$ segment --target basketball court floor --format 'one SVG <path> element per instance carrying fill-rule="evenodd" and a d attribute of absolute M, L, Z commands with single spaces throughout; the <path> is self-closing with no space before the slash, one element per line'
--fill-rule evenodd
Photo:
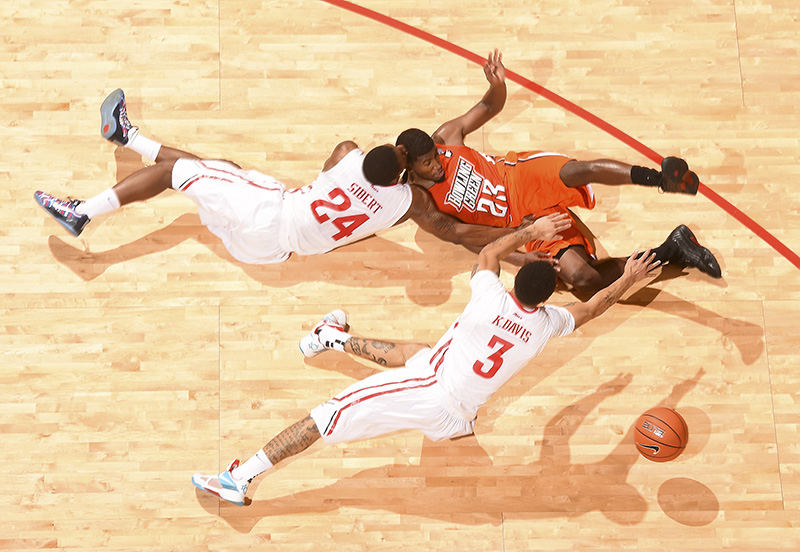
<path fill-rule="evenodd" d="M 204 0 L 66 1 L 2 2 L 0 172 L 0 358 L 2 449 L 0 549 L 152 551 L 486 550 L 787 551 L 800 549 L 800 337 L 800 211 L 800 6 L 792 0 L 441 1 Z M 604 253 L 619 256 L 660 243 L 673 227 L 684 222 L 719 257 L 723 279 L 667 267 L 601 318 L 549 346 L 479 412 L 475 437 L 437 444 L 412 431 L 345 446 L 316 446 L 250 485 L 251 504 L 240 509 L 199 492 L 191 484 L 192 473 L 220 471 L 234 458 L 248 458 L 281 429 L 305 416 L 311 408 L 377 368 L 331 351 L 306 361 L 296 343 L 329 309 L 345 308 L 356 334 L 433 344 L 467 303 L 474 254 L 424 233 L 411 221 L 329 254 L 268 266 L 242 265 L 201 225 L 192 201 L 170 192 L 92 222 L 80 239 L 69 236 L 32 201 L 35 189 L 85 199 L 144 165 L 140 157 L 100 138 L 99 104 L 113 88 L 125 89 L 130 117 L 144 135 L 208 158 L 230 159 L 296 187 L 310 183 L 337 142 L 354 139 L 364 149 L 391 141 L 409 126 L 431 131 L 476 103 L 488 87 L 477 59 L 502 49 L 510 94 L 504 111 L 466 142 L 486 153 L 538 149 L 653 166 L 662 155 L 685 157 L 704 183 L 697 197 L 660 194 L 648 188 L 596 186 L 597 208 L 578 211 Z M 689 424 L 689 446 L 675 461 L 657 464 L 638 455 L 630 428 L 641 413 L 659 404 L 677 409 Z M 573 302 L 571 293 L 558 292 L 553 304 Z M 503 282 L 512 282 L 513 267 L 504 265 Z"/>

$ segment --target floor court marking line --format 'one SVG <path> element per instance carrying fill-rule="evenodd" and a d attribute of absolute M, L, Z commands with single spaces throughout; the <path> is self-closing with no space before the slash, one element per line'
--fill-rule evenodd
<path fill-rule="evenodd" d="M 659 165 L 664 157 L 629 135 L 570 101 L 532 81 L 506 68 L 506 78 L 543 97 L 601 129 L 650 159 Z M 385 15 L 345 0 L 321 0 L 331 5 L 342 8 L 418 38 L 464 58 L 479 65 L 483 65 L 485 58 L 422 30 Z M 800 270 L 800 257 L 793 251 L 745 213 L 701 182 L 699 186 L 699 192 L 718 206 L 763 240 L 796 267 Z"/>

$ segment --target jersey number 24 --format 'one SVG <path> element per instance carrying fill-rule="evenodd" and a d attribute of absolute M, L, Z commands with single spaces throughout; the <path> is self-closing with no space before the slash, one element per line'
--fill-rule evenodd
<path fill-rule="evenodd" d="M 350 208 L 352 204 L 350 199 L 342 189 L 338 188 L 333 188 L 328 195 L 334 202 L 320 199 L 313 201 L 310 206 L 313 215 L 317 221 L 321 224 L 329 220 L 331 216 L 323 211 L 327 210 L 336 213 L 343 212 Z M 332 219 L 331 222 L 339 231 L 331 237 L 336 241 L 349 236 L 360 226 L 369 219 L 368 215 L 361 213 L 350 215 L 342 215 Z"/>

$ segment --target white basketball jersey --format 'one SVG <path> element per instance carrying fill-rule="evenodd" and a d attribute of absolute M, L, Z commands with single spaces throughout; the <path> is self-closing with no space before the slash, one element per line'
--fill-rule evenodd
<path fill-rule="evenodd" d="M 433 366 L 437 366 L 437 379 L 455 402 L 452 406 L 466 419 L 473 419 L 482 405 L 515 374 L 540 352 L 551 337 L 567 335 L 574 330 L 574 318 L 566 309 L 554 306 L 544 306 L 533 309 L 524 308 L 505 288 L 496 274 L 487 270 L 476 272 L 471 281 L 472 297 L 464 311 L 434 347 L 430 361 Z"/>
<path fill-rule="evenodd" d="M 369 183 L 363 173 L 362 166 L 365 154 L 357 148 L 348 153 L 332 169 L 320 173 L 311 185 L 285 192 L 282 213 L 281 244 L 287 249 L 302 255 L 319 254 L 366 237 L 393 225 L 408 211 L 412 198 L 410 185 L 374 186 Z"/>

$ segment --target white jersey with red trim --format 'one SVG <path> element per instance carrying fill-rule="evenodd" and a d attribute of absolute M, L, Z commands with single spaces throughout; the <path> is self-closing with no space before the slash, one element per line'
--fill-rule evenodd
<path fill-rule="evenodd" d="M 482 405 L 513 376 L 541 351 L 551 337 L 567 335 L 574 330 L 574 318 L 565 308 L 554 306 L 543 306 L 533 309 L 524 308 L 505 288 L 495 273 L 482 269 L 471 278 L 472 297 L 464 311 L 434 347 L 429 361 L 436 369 L 437 379 L 452 400 L 449 406 L 466 419 L 473 419 Z"/>
<path fill-rule="evenodd" d="M 347 153 L 332 169 L 320 173 L 311 185 L 285 192 L 281 220 L 280 243 L 284 248 L 302 255 L 319 254 L 361 239 L 392 226 L 407 212 L 412 200 L 412 193 L 409 185 L 401 183 L 391 186 L 372 186 L 363 174 L 362 166 L 365 155 L 363 151 L 357 148 Z"/>

